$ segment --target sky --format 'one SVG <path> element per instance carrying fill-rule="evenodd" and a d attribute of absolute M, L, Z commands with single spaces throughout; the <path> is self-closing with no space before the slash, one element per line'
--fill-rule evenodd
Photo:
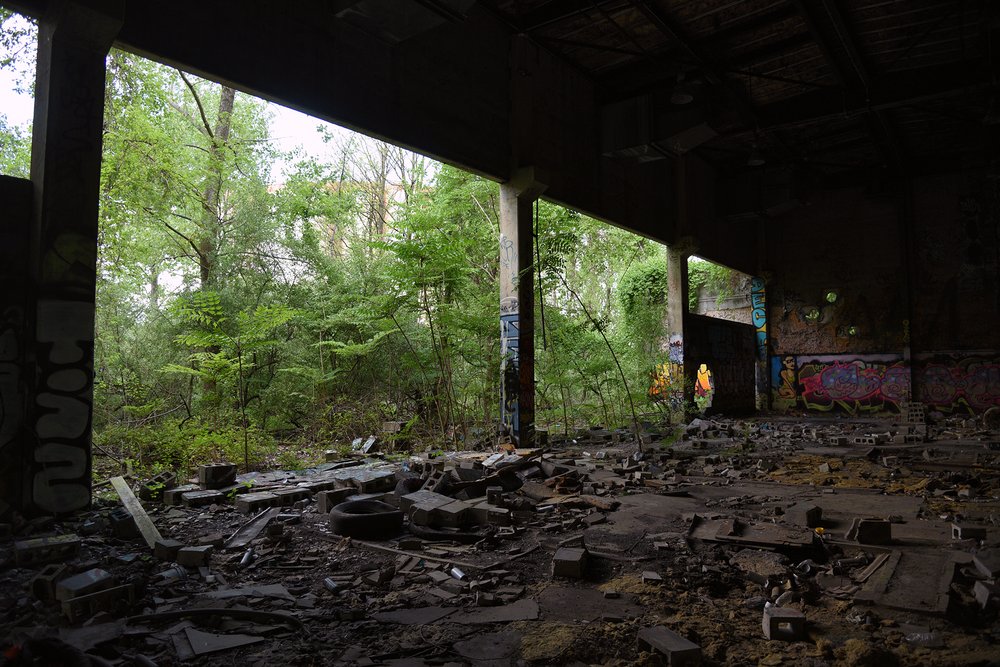
<path fill-rule="evenodd" d="M 325 122 L 294 110 L 274 104 L 268 103 L 273 115 L 270 127 L 272 139 L 279 150 L 288 152 L 300 146 L 307 155 L 318 160 L 331 156 L 330 146 L 323 142 L 317 126 L 322 126 L 333 132 L 338 139 L 345 139 L 353 133 L 349 130 Z M 23 127 L 31 123 L 33 115 L 33 100 L 30 95 L 16 93 L 16 73 L 12 70 L 4 68 L 0 70 L 0 114 L 5 115 L 8 124 Z M 278 161 L 272 168 L 272 180 L 277 184 L 283 180 L 284 173 L 290 166 Z M 4 52 L 0 49 L 0 57 L 5 56 Z"/>

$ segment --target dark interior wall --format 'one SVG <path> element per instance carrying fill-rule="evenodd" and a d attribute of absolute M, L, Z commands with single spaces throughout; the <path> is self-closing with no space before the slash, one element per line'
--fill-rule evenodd
<path fill-rule="evenodd" d="M 912 208 L 908 211 L 903 187 L 888 195 L 873 196 L 860 188 L 813 193 L 805 205 L 767 224 L 767 266 L 772 276 L 768 286 L 772 406 L 779 409 L 798 408 L 855 413 L 895 409 L 910 396 L 940 411 L 977 413 L 1000 403 L 1000 359 L 997 348 L 998 213 L 996 181 L 966 175 L 917 178 L 912 183 Z M 806 315 L 813 308 L 820 309 L 819 321 L 809 322 Z M 826 291 L 837 289 L 838 299 L 832 304 L 825 300 Z"/>
<path fill-rule="evenodd" d="M 704 364 L 711 375 L 714 392 L 711 408 L 712 412 L 739 413 L 751 413 L 755 408 L 755 329 L 750 325 L 692 314 L 688 314 L 685 319 L 685 374 L 689 381 L 697 381 L 699 367 Z"/>
<path fill-rule="evenodd" d="M 30 224 L 32 197 L 32 183 L 27 180 L 0 176 L 0 202 L 4 211 L 0 225 L 0 299 L 0 487 L 3 491 L 2 498 L 15 499 L 22 498 L 24 477 L 23 424 L 26 396 L 24 389 L 30 379 L 24 375 L 26 344 L 28 333 L 25 329 L 29 287 L 28 254 L 28 232 Z M 1 516 L 5 508 L 0 507 Z"/>

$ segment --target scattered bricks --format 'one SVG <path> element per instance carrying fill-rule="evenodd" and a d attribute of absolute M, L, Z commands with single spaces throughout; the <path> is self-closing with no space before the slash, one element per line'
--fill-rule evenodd
<path fill-rule="evenodd" d="M 987 536 L 987 531 L 985 527 L 979 526 L 975 526 L 961 525 L 957 523 L 952 523 L 952 539 L 968 539 L 985 540 Z"/>
<path fill-rule="evenodd" d="M 198 467 L 198 481 L 201 486 L 206 489 L 217 489 L 235 484 L 237 472 L 236 465 L 228 463 L 216 463 L 214 464 L 203 465 Z"/>
<path fill-rule="evenodd" d="M 178 550 L 177 557 L 177 563 L 186 567 L 197 567 L 209 564 L 209 560 L 214 548 L 210 545 L 202 545 L 204 546 L 184 547 Z"/>
<path fill-rule="evenodd" d="M 44 601 L 51 601 L 55 599 L 56 583 L 64 574 L 67 568 L 63 563 L 52 563 L 44 567 L 31 581 L 31 589 L 34 596 L 38 599 Z"/>
<path fill-rule="evenodd" d="M 335 462 L 341 460 L 342 457 L 339 451 L 335 450 L 325 450 L 324 455 L 325 462 Z"/>
<path fill-rule="evenodd" d="M 55 598 L 59 601 L 64 601 L 105 590 L 114 586 L 115 580 L 107 571 L 95 568 L 73 576 L 58 582 L 55 588 Z"/>
<path fill-rule="evenodd" d="M 974 556 L 973 561 L 976 567 L 985 577 L 996 580 L 1000 572 L 1000 550 L 992 549 L 990 550 L 981 551 Z"/>
<path fill-rule="evenodd" d="M 762 625 L 763 633 L 768 640 L 798 641 L 805 639 L 805 615 L 800 611 L 786 607 L 768 606 L 763 610 Z"/>
<path fill-rule="evenodd" d="M 509 509 L 500 507 L 489 506 L 488 511 L 488 524 L 496 526 L 508 526 L 512 525 L 512 514 Z"/>
<path fill-rule="evenodd" d="M 432 523 L 445 527 L 460 527 L 466 524 L 471 517 L 472 505 L 459 500 L 456 500 L 446 505 L 440 506 L 431 512 L 431 519 Z"/>
<path fill-rule="evenodd" d="M 582 578 L 586 567 L 587 555 L 586 549 L 562 547 L 556 551 L 553 560 L 553 576 L 559 577 L 576 578 Z"/>
<path fill-rule="evenodd" d="M 316 494 L 323 491 L 333 490 L 338 487 L 338 483 L 336 479 L 326 479 L 300 483 L 296 486 L 305 489 L 312 494 Z"/>
<path fill-rule="evenodd" d="M 279 501 L 278 496 L 268 492 L 255 492 L 241 495 L 237 497 L 235 504 L 237 511 L 244 514 L 256 514 L 263 510 L 277 505 Z"/>
<path fill-rule="evenodd" d="M 322 514 L 328 514 L 334 506 L 343 502 L 349 497 L 357 493 L 356 489 L 350 488 L 343 488 L 341 489 L 325 490 L 317 493 L 317 497 L 318 511 Z"/>
<path fill-rule="evenodd" d="M 130 605 L 134 602 L 135 594 L 131 584 L 124 585 L 73 598 L 62 602 L 62 611 L 71 623 L 79 622 L 87 619 L 100 612 L 114 612 L 119 605 Z"/>
<path fill-rule="evenodd" d="M 292 505 L 296 502 L 310 497 L 309 491 L 303 488 L 297 487 L 286 487 L 273 489 L 270 492 L 278 498 L 278 505 L 286 507 Z"/>
<path fill-rule="evenodd" d="M 991 605 L 995 605 L 1000 599 L 1000 586 L 990 583 L 982 581 L 978 581 L 974 583 L 973 591 L 974 595 L 980 606 L 984 609 Z"/>
<path fill-rule="evenodd" d="M 362 469 L 353 472 L 349 478 L 350 485 L 354 486 L 360 493 L 365 494 L 384 492 L 390 492 L 394 490 L 397 483 L 395 473 L 391 470 L 378 470 Z"/>
<path fill-rule="evenodd" d="M 442 470 L 433 470 L 428 477 L 421 488 L 421 490 L 436 492 L 441 491 L 447 484 L 447 474 Z"/>
<path fill-rule="evenodd" d="M 222 501 L 225 497 L 222 492 L 214 490 L 199 490 L 195 491 L 189 491 L 182 494 L 181 497 L 183 505 L 187 507 L 198 507 L 210 505 Z"/>
<path fill-rule="evenodd" d="M 167 470 L 154 476 L 147 482 L 139 488 L 138 495 L 142 500 L 159 500 L 162 498 L 164 491 L 174 488 L 176 485 L 176 474 Z"/>
<path fill-rule="evenodd" d="M 829 463 L 823 463 L 817 467 L 818 472 L 822 473 L 827 474 L 831 472 L 831 467 Z"/>
<path fill-rule="evenodd" d="M 857 436 L 853 438 L 853 443 L 856 445 L 864 445 L 873 446 L 877 444 L 877 439 L 872 436 Z"/>
<path fill-rule="evenodd" d="M 175 562 L 178 551 L 183 547 L 183 543 L 177 540 L 164 538 L 156 541 L 154 547 L 154 556 L 160 560 L 167 562 Z"/>
<path fill-rule="evenodd" d="M 213 533 L 199 537 L 196 543 L 197 546 L 211 546 L 220 549 L 222 548 L 225 541 L 224 535 L 217 533 Z"/>
<path fill-rule="evenodd" d="M 78 553 L 81 543 L 80 538 L 75 533 L 57 536 L 36 538 L 15 542 L 14 549 L 15 561 L 18 566 L 26 566 L 66 560 Z"/>
<path fill-rule="evenodd" d="M 640 629 L 636 642 L 640 651 L 663 654 L 666 658 L 669 667 L 683 667 L 691 665 L 697 665 L 701 663 L 702 652 L 700 646 L 663 626 Z"/>
<path fill-rule="evenodd" d="M 850 443 L 846 436 L 837 436 L 831 438 L 831 444 L 838 446 L 846 446 Z"/>
<path fill-rule="evenodd" d="M 175 487 L 164 491 L 163 496 L 163 500 L 164 504 L 172 506 L 181 505 L 183 501 L 182 498 L 183 494 L 192 491 L 198 490 L 198 486 L 192 484 L 188 484 Z"/>
<path fill-rule="evenodd" d="M 644 571 L 642 574 L 642 583 L 647 584 L 658 585 L 662 584 L 663 580 L 661 576 L 657 573 L 652 571 Z"/>
<path fill-rule="evenodd" d="M 857 530 L 856 539 L 860 544 L 887 545 L 892 543 L 892 537 L 891 524 L 888 520 L 872 519 L 861 519 L 857 525 Z"/>
<path fill-rule="evenodd" d="M 115 536 L 120 539 L 132 539 L 142 536 L 134 518 L 123 506 L 112 511 L 109 515 L 112 531 Z"/>

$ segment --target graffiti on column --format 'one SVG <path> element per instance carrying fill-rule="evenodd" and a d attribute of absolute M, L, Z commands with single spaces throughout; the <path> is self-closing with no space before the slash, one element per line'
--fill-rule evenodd
<path fill-rule="evenodd" d="M 38 303 L 36 334 L 38 349 L 38 382 L 36 390 L 34 431 L 38 441 L 34 450 L 33 501 L 41 509 L 53 512 L 68 512 L 86 507 L 90 501 L 89 468 L 88 461 L 90 446 L 93 333 L 94 305 L 86 301 L 42 300 Z"/>
<path fill-rule="evenodd" d="M 504 303 L 501 307 L 501 421 L 504 432 L 516 437 L 519 433 L 520 428 L 519 417 L 519 316 L 516 310 L 516 300 L 514 300 L 514 312 L 504 312 Z"/>
<path fill-rule="evenodd" d="M 756 343 L 758 359 L 764 362 L 767 358 L 767 346 L 768 342 L 767 333 L 766 303 L 765 284 L 763 278 L 755 277 L 751 281 L 751 310 L 752 322 L 756 332 Z"/>

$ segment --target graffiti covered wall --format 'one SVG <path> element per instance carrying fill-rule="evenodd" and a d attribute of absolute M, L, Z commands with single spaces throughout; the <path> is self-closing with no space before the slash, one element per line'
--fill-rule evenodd
<path fill-rule="evenodd" d="M 824 412 L 839 411 L 854 414 L 897 410 L 901 402 L 909 399 L 911 392 L 911 370 L 900 355 L 782 355 L 771 357 L 772 404 L 777 411 L 795 408 Z M 937 352 L 917 355 L 912 371 L 917 400 L 936 410 L 947 413 L 978 414 L 991 407 L 1000 405 L 1000 354 L 989 352 Z"/>

